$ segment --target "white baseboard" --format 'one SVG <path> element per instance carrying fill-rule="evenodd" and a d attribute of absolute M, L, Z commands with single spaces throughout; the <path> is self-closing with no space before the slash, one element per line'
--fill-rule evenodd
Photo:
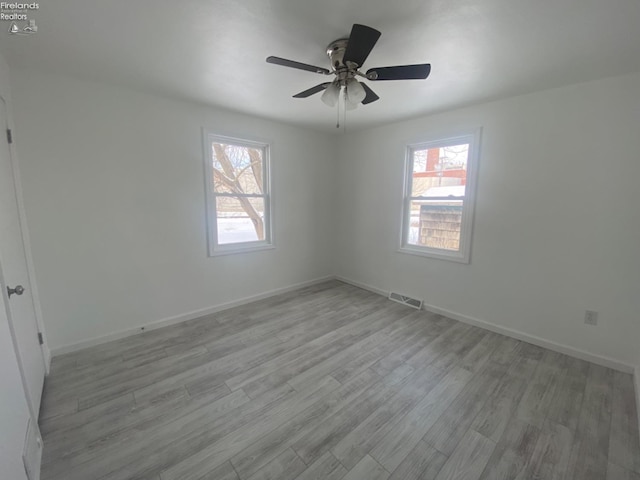
<path fill-rule="evenodd" d="M 609 357 L 597 355 L 572 347 L 506 327 L 465 315 L 425 303 L 423 307 L 425 310 L 451 318 L 455 320 L 523 341 L 599 365 L 623 372 L 628 373 L 634 373 L 634 367 L 625 363 Z M 340 276 L 335 276 L 337 280 L 377 293 L 387 297 L 389 292 L 370 285 L 348 279 Z M 636 370 L 636 393 L 638 390 L 638 370 Z"/>
<path fill-rule="evenodd" d="M 377 287 L 339 276 L 330 275 L 319 278 L 268 291 L 210 307 L 155 321 L 132 328 L 55 348 L 50 351 L 44 348 L 45 356 L 49 364 L 50 357 L 72 352 L 100 344 L 187 321 L 273 296 L 334 279 L 387 297 L 389 292 Z M 623 362 L 605 356 L 595 355 L 582 350 L 482 320 L 428 304 L 423 304 L 424 309 L 459 321 L 552 350 L 577 358 L 620 371 L 634 374 L 637 404 L 640 409 L 640 367 L 635 368 Z"/>
<path fill-rule="evenodd" d="M 599 365 L 623 372 L 628 373 L 633 373 L 633 367 L 625 363 L 606 356 L 597 355 L 572 347 L 506 327 L 502 326 L 447 310 L 428 304 L 423 304 L 424 309 L 444 316 L 497 333 L 530 343 L 554 351 Z"/>
<path fill-rule="evenodd" d="M 354 286 L 373 292 L 386 297 L 389 295 L 389 291 L 384 290 L 364 283 L 359 282 L 339 276 L 335 276 L 335 279 Z"/>
<path fill-rule="evenodd" d="M 160 328 L 180 323 L 249 303 L 327 281 L 335 279 L 335 276 L 331 275 L 312 280 L 295 284 L 289 286 L 271 290 L 258 294 L 241 298 L 236 300 L 205 308 L 166 318 L 140 325 L 136 327 L 96 337 L 83 341 L 54 348 L 51 351 L 51 355 L 56 356 L 73 352 L 90 347 Z"/>

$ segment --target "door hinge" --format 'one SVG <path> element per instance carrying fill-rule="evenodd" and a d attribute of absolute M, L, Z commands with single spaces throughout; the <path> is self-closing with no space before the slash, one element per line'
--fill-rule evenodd
<path fill-rule="evenodd" d="M 6 132 L 7 140 L 8 144 L 12 144 L 13 142 L 12 134 L 12 130 L 11 129 L 7 129 Z"/>
<path fill-rule="evenodd" d="M 43 336 L 41 332 L 38 332 L 38 340 L 40 345 L 43 345 L 44 343 Z"/>

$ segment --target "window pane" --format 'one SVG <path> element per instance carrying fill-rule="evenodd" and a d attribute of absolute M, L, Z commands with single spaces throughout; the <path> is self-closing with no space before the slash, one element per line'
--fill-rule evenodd
<path fill-rule="evenodd" d="M 412 200 L 410 208 L 409 230 L 407 237 L 407 244 L 454 251 L 460 250 L 460 238 L 463 200 L 440 201 L 432 200 Z"/>
<path fill-rule="evenodd" d="M 218 193 L 235 193 L 262 194 L 263 178 L 263 149 L 212 142 L 212 152 L 214 191 Z"/>
<path fill-rule="evenodd" d="M 467 165 L 469 144 L 465 143 L 460 145 L 418 150 L 413 151 L 412 191 L 411 196 L 464 196 L 467 177 Z"/>
<path fill-rule="evenodd" d="M 216 205 L 218 244 L 228 244 L 257 241 L 265 239 L 264 205 L 264 198 L 245 198 L 220 196 L 216 198 Z"/>

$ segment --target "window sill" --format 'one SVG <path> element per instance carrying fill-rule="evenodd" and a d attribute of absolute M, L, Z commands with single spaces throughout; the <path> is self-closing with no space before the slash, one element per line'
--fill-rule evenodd
<path fill-rule="evenodd" d="M 271 244 L 260 244 L 258 245 L 246 246 L 234 245 L 230 245 L 223 247 L 219 247 L 215 250 L 209 252 L 209 257 L 213 257 L 239 254 L 256 252 L 275 249 L 275 245 Z"/>
<path fill-rule="evenodd" d="M 449 252 L 445 250 L 430 249 L 417 247 L 404 246 L 399 248 L 398 251 L 400 253 L 436 259 L 451 261 L 464 264 L 470 264 L 470 258 L 462 252 Z"/>

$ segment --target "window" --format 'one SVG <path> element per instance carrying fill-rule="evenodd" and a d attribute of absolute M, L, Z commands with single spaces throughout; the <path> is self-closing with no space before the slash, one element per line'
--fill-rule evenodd
<path fill-rule="evenodd" d="M 407 151 L 401 252 L 469 263 L 477 161 L 480 135 L 479 130 L 473 133 L 409 146 Z"/>
<path fill-rule="evenodd" d="M 269 182 L 269 145 L 261 142 L 224 137 L 205 132 L 205 151 L 207 194 L 208 237 L 209 256 L 258 250 L 272 247 Z"/>

